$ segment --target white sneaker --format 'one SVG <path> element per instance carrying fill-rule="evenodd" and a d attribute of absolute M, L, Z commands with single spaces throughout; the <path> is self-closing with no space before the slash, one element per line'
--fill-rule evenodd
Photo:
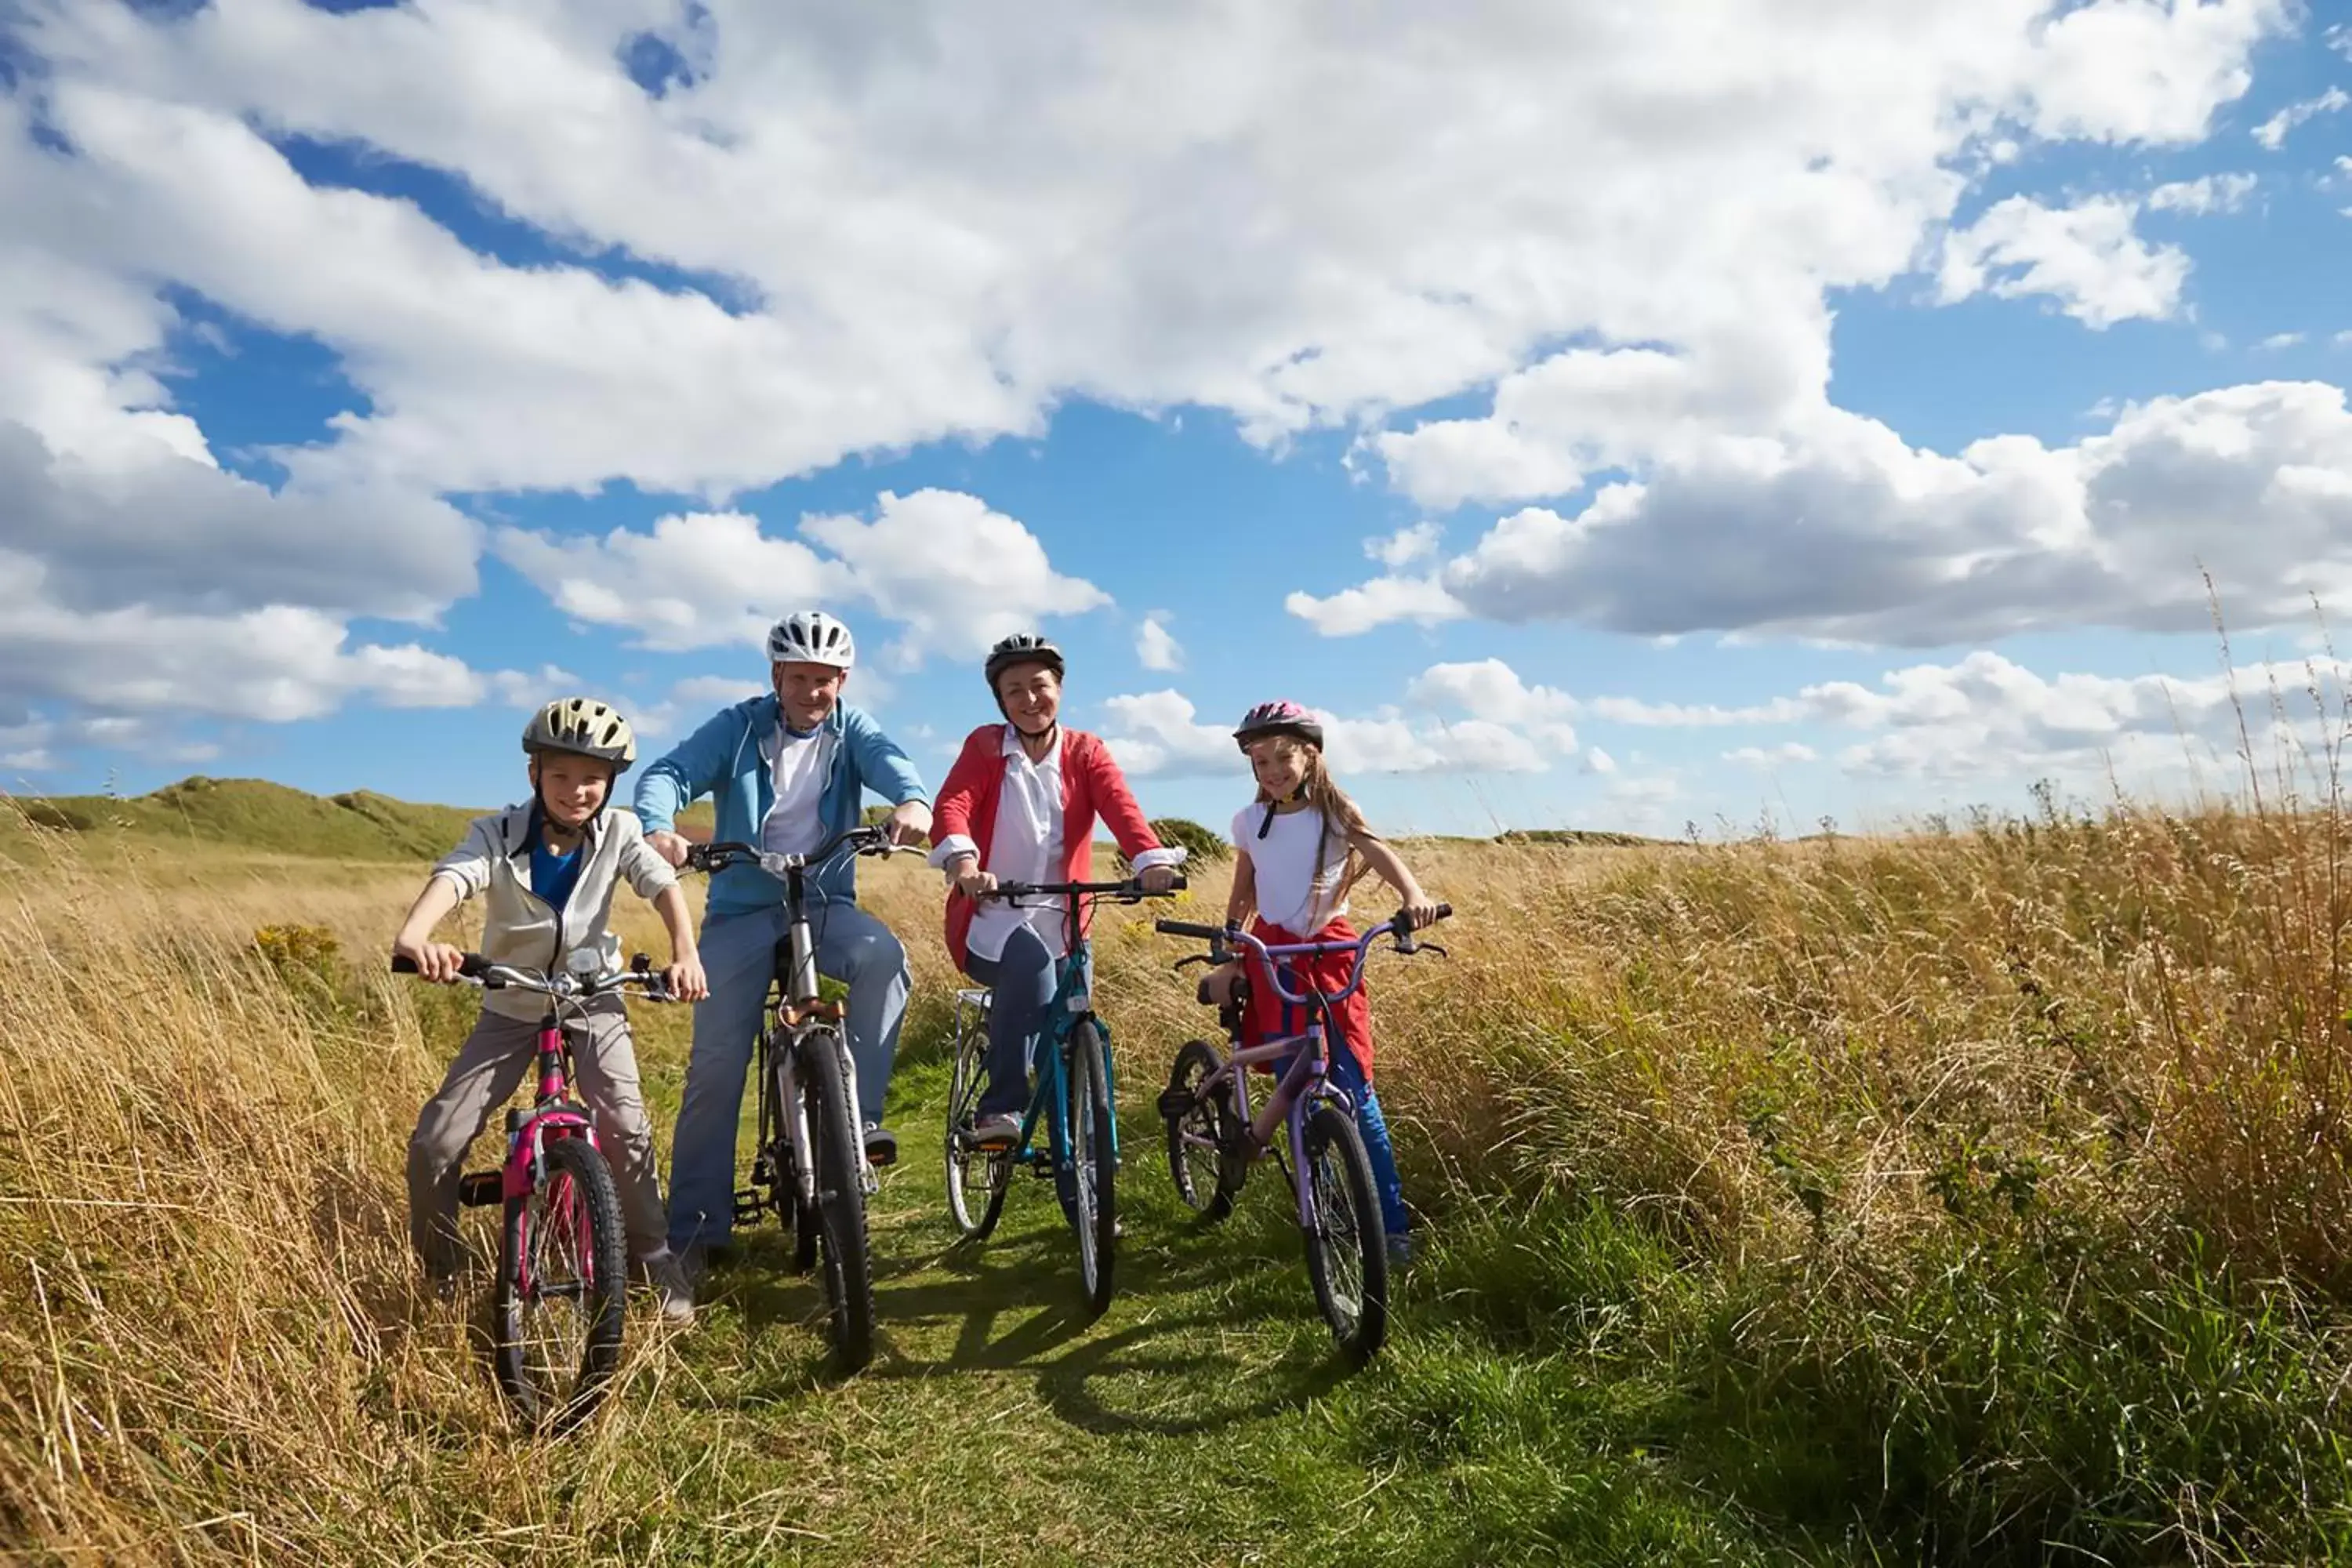
<path fill-rule="evenodd" d="M 1015 1113 L 990 1113 L 975 1117 L 969 1137 L 969 1143 L 975 1148 L 1008 1148 L 1018 1141 L 1024 1118 Z"/>
<path fill-rule="evenodd" d="M 646 1262 L 647 1273 L 654 1287 L 661 1315 L 667 1322 L 682 1325 L 692 1323 L 695 1314 L 693 1289 L 681 1264 L 675 1255 L 666 1251 Z"/>

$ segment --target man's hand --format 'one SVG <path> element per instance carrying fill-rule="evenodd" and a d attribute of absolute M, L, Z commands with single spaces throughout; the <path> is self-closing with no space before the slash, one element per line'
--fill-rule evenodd
<path fill-rule="evenodd" d="M 394 953 L 415 962 L 420 977 L 439 984 L 453 984 L 458 980 L 464 956 L 463 951 L 452 945 L 424 941 L 412 941 L 404 935 L 394 942 Z"/>
<path fill-rule="evenodd" d="M 896 806 L 885 821 L 888 837 L 896 845 L 916 845 L 928 837 L 932 825 L 932 814 L 927 803 L 916 799 Z"/>
<path fill-rule="evenodd" d="M 1154 894 L 1163 893 L 1171 889 L 1178 874 L 1175 867 L 1158 865 L 1141 871 L 1137 879 L 1143 892 Z"/>
<path fill-rule="evenodd" d="M 709 992 L 705 972 L 698 954 L 688 954 L 675 961 L 663 971 L 664 984 L 673 999 L 683 1002 L 698 1002 L 708 997 Z"/>
<path fill-rule="evenodd" d="M 673 831 L 664 829 L 652 831 L 645 836 L 645 842 L 673 868 L 684 868 L 690 845 L 687 839 Z"/>

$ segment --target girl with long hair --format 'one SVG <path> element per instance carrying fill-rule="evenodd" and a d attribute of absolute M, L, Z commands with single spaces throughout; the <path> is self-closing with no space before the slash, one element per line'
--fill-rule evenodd
<path fill-rule="evenodd" d="M 1252 934 L 1269 945 L 1353 942 L 1359 934 L 1345 919 L 1349 890 L 1367 871 L 1376 874 L 1396 890 L 1415 929 L 1435 919 L 1436 906 L 1393 848 L 1373 832 L 1359 808 L 1332 778 L 1324 759 L 1322 725 L 1298 703 L 1278 700 L 1252 707 L 1233 736 L 1253 766 L 1256 795 L 1232 821 L 1237 858 L 1226 918 L 1234 924 L 1250 921 Z M 1332 1010 L 1339 1038 L 1332 1042 L 1329 1068 L 1333 1081 L 1352 1100 L 1378 1188 L 1393 1261 L 1410 1258 L 1409 1223 L 1385 1119 L 1373 1086 L 1373 1054 L 1367 994 L 1360 989 Z M 1247 1045 L 1301 1032 L 1307 1020 L 1276 991 L 1261 962 L 1254 960 L 1243 1036 Z M 1296 990 L 1309 983 L 1333 993 L 1345 985 L 1352 960 L 1333 955 L 1314 961 L 1290 961 Z M 1223 1001 L 1238 977 L 1238 964 L 1213 977 L 1203 994 Z"/>

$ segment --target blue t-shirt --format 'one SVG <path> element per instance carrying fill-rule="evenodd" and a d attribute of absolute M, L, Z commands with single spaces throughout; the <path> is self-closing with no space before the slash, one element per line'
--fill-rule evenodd
<path fill-rule="evenodd" d="M 530 880 L 532 892 L 558 911 L 562 910 L 582 872 L 585 837 L 567 853 L 558 854 L 546 847 L 541 822 L 535 813 L 530 825 Z"/>

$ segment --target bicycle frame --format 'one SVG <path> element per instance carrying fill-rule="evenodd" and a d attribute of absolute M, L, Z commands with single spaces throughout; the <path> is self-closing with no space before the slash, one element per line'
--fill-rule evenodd
<path fill-rule="evenodd" d="M 549 1138 L 584 1137 L 602 1152 L 592 1110 L 570 1098 L 571 1051 L 555 1006 L 551 1005 L 541 1021 L 537 1047 L 538 1085 L 534 1109 L 527 1114 L 517 1109 L 509 1112 L 509 1150 L 502 1169 L 501 1198 L 525 1198 L 539 1185 L 545 1173 L 544 1146 Z"/>
<path fill-rule="evenodd" d="M 1168 921 L 1156 922 L 1161 932 L 1205 937 L 1213 943 L 1212 963 L 1255 956 L 1281 1001 L 1308 1011 L 1307 1030 L 1252 1047 L 1241 1047 L 1237 1034 L 1226 1061 L 1195 1087 L 1194 1096 L 1203 1098 L 1228 1083 L 1244 1117 L 1242 1154 L 1255 1162 L 1274 1147 L 1277 1130 L 1286 1130 L 1291 1177 L 1301 1225 L 1312 1229 L 1318 1219 L 1306 1154 L 1306 1120 L 1319 1102 L 1333 1100 L 1352 1119 L 1356 1109 L 1349 1096 L 1328 1080 L 1329 1039 L 1334 1009 L 1360 990 L 1371 946 L 1382 936 L 1396 934 L 1403 950 L 1412 951 L 1411 929 L 1399 916 L 1375 925 L 1353 941 L 1271 945 L 1235 926 L 1211 928 Z M 1334 993 L 1317 985 L 1296 991 L 1286 981 L 1292 972 L 1286 961 L 1345 953 L 1353 955 L 1348 984 Z M 1286 1058 L 1292 1058 L 1262 1110 L 1250 1113 L 1248 1075 L 1253 1068 L 1270 1065 Z M 1224 1152 L 1224 1144 L 1186 1132 L 1186 1142 Z M 1451 906 L 1440 906 L 1442 919 Z"/>
<path fill-rule="evenodd" d="M 1057 963 L 1057 986 L 1035 1044 L 1036 1086 L 1011 1154 L 1017 1161 L 1027 1157 L 1041 1118 L 1047 1127 L 1049 1154 L 1056 1173 L 1071 1169 L 1071 1143 L 1064 1087 L 1068 1044 L 1079 1021 L 1092 1021 L 1103 1038 L 1106 1085 L 1116 1105 L 1117 1082 L 1108 1027 L 1090 1009 L 1092 971 L 1090 941 L 1080 935 L 1076 945 Z M 1115 1117 L 1111 1126 L 1111 1153 L 1118 1157 L 1118 1130 Z"/>
<path fill-rule="evenodd" d="M 807 908 L 807 874 L 848 847 L 857 853 L 890 853 L 902 847 L 888 845 L 873 827 L 847 829 L 809 855 L 776 855 L 742 843 L 722 842 L 698 846 L 689 852 L 688 866 L 712 871 L 739 859 L 751 859 L 783 885 L 787 931 L 775 974 L 776 993 L 757 1041 L 758 1123 L 763 1140 L 774 1114 L 791 1165 L 796 1201 L 805 1206 L 817 1201 L 818 1190 L 806 1111 L 799 1083 L 799 1046 L 809 1029 L 821 1024 L 832 1027 L 853 1110 L 858 1102 L 855 1059 L 849 1049 L 840 1005 L 821 999 L 816 952 Z M 858 1158 L 864 1188 L 871 1194 L 879 1184 L 858 1140 Z"/>

